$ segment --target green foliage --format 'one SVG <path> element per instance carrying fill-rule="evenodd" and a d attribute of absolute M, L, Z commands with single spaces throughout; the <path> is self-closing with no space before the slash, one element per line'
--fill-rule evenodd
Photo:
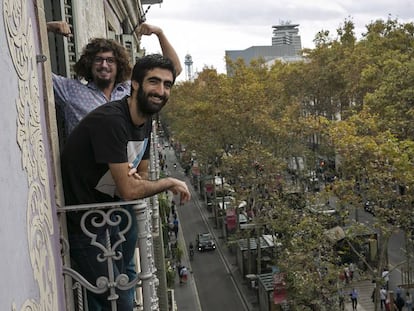
<path fill-rule="evenodd" d="M 163 194 L 158 195 L 160 217 L 163 223 L 165 222 L 166 218 L 170 213 L 170 209 L 169 202 L 168 198 L 165 193 L 161 193 Z"/>
<path fill-rule="evenodd" d="M 176 85 L 169 102 L 160 118 L 168 127 L 173 138 L 197 153 L 197 159 L 203 174 L 222 174 L 235 190 L 236 201 L 247 200 L 250 211 L 254 212 L 256 222 L 279 234 L 283 250 L 280 255 L 284 259 L 277 263 L 288 273 L 289 288 L 295 293 L 294 304 L 312 308 L 334 294 L 338 272 L 338 255 L 325 233 L 333 224 L 320 216 L 312 215 L 299 209 L 293 210 L 285 191 L 294 183 L 302 191 L 306 188 L 308 180 L 307 172 L 316 170 L 318 157 L 336 160 L 335 172 L 339 178 L 327 190 L 327 196 L 334 195 L 338 198 L 342 220 L 346 220 L 352 206 L 362 206 L 363 200 L 375 200 L 379 203 L 375 225 L 381 233 L 380 259 L 377 267 L 371 267 L 372 273 L 380 271 L 385 264 L 385 251 L 391 230 L 389 224 L 406 228 L 412 227 L 414 176 L 413 166 L 414 154 L 413 106 L 414 102 L 414 23 L 403 24 L 391 18 L 386 21 L 379 20 L 367 25 L 367 29 L 361 40 L 356 39 L 353 21 L 349 18 L 337 29 L 337 38 L 331 38 L 328 31 L 320 31 L 315 37 L 316 49 L 303 51 L 306 55 L 304 62 L 290 63 L 276 62 L 269 68 L 261 58 L 246 65 L 241 59 L 234 62 L 227 60 L 229 76 L 219 74 L 213 69 L 205 67 L 195 80 Z M 305 169 L 287 174 L 288 161 L 294 157 L 303 157 Z M 309 200 L 313 200 L 312 194 L 307 194 Z"/>

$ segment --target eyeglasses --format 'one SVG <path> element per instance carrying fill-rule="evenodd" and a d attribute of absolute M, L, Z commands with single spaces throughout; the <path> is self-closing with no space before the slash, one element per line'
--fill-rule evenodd
<path fill-rule="evenodd" d="M 116 58 L 115 57 L 111 57 L 103 58 L 105 57 L 96 56 L 94 59 L 94 63 L 97 64 L 103 64 L 104 61 L 106 61 L 108 65 L 112 65 L 116 62 Z"/>

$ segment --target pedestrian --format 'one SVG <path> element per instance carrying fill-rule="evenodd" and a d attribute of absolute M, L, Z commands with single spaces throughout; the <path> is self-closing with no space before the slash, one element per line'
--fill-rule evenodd
<path fill-rule="evenodd" d="M 382 274 L 382 278 L 385 285 L 385 287 L 388 291 L 389 289 L 389 272 L 387 268 L 384 268 Z"/>
<path fill-rule="evenodd" d="M 173 229 L 175 236 L 176 240 L 178 238 L 179 224 L 179 222 L 177 218 L 177 215 L 174 215 L 173 225 Z"/>
<path fill-rule="evenodd" d="M 186 267 L 184 266 L 182 266 L 180 270 L 180 284 L 186 283 L 187 281 L 188 275 L 188 271 Z"/>
<path fill-rule="evenodd" d="M 101 38 L 94 38 L 84 48 L 80 57 L 73 68 L 78 79 L 71 79 L 54 74 L 52 75 L 61 150 L 62 150 L 67 137 L 82 119 L 90 112 L 96 108 L 112 100 L 119 100 L 131 93 L 131 81 L 130 83 L 131 68 L 128 51 L 123 46 L 112 40 Z M 133 258 L 137 242 L 137 221 L 131 205 L 126 207 L 131 216 L 131 228 L 126 234 L 126 241 L 123 245 L 123 260 L 128 263 L 127 274 L 130 280 L 136 278 L 135 264 Z M 183 70 L 176 52 L 160 27 L 144 23 L 137 30 L 138 36 L 145 35 L 149 36 L 153 34 L 157 36 L 163 54 L 173 61 L 177 76 Z M 47 22 L 48 31 L 66 36 L 71 35 L 69 24 L 63 21 Z M 137 160 L 130 175 L 139 178 L 148 179 L 148 159 Z M 88 299 L 89 305 L 94 304 L 93 299 Z M 135 292 L 132 287 L 130 296 L 134 296 Z M 128 222 L 124 216 L 123 223 Z M 89 310 L 95 310 L 91 305 Z M 82 82 L 83 78 L 87 83 Z"/>
<path fill-rule="evenodd" d="M 396 287 L 395 292 L 396 296 L 398 296 L 402 295 L 402 290 L 401 286 L 397 286 L 397 289 Z"/>
<path fill-rule="evenodd" d="M 180 263 L 182 262 L 178 262 L 177 268 L 177 272 L 180 280 L 181 280 L 181 270 L 184 266 Z"/>
<path fill-rule="evenodd" d="M 406 296 L 405 300 L 406 306 L 407 311 L 412 311 L 413 309 L 413 304 L 412 297 L 409 291 L 407 289 Z"/>
<path fill-rule="evenodd" d="M 192 260 L 194 256 L 194 246 L 192 242 L 190 242 L 189 245 L 189 252 L 190 260 Z"/>
<path fill-rule="evenodd" d="M 338 292 L 339 304 L 339 310 L 342 311 L 344 310 L 345 306 L 345 294 L 343 288 L 340 288 Z"/>
<path fill-rule="evenodd" d="M 389 295 L 388 296 L 385 302 L 385 309 L 386 311 L 393 311 L 397 310 L 397 307 L 394 301 L 391 301 Z M 392 310 L 391 309 L 391 304 L 393 308 Z"/>
<path fill-rule="evenodd" d="M 345 271 L 344 270 L 339 273 L 339 279 L 343 282 L 341 283 L 345 283 L 346 279 L 345 275 Z"/>
<path fill-rule="evenodd" d="M 347 285 L 350 281 L 350 279 L 351 279 L 349 266 L 345 266 L 344 269 L 344 274 L 346 283 Z"/>
<path fill-rule="evenodd" d="M 174 200 L 172 200 L 171 205 L 171 214 L 174 218 L 176 215 L 176 204 Z"/>
<path fill-rule="evenodd" d="M 349 277 L 351 282 L 352 282 L 355 276 L 356 268 L 355 264 L 352 261 L 349 265 Z"/>
<path fill-rule="evenodd" d="M 151 181 L 147 179 L 135 178 L 128 176 L 130 169 L 129 163 L 133 163 L 136 158 L 129 158 L 129 155 L 139 155 L 149 163 L 150 144 L 146 143 L 150 139 L 153 115 L 159 112 L 167 102 L 176 76 L 173 64 L 170 60 L 160 55 L 147 55 L 138 60 L 133 70 L 131 85 L 131 95 L 115 101 L 100 106 L 83 118 L 69 136 L 62 152 L 61 163 L 63 185 L 66 205 L 72 205 L 142 199 L 168 190 L 180 195 L 180 204 L 189 201 L 190 195 L 186 183 L 175 178 L 164 178 Z M 98 261 L 99 249 L 91 244 L 85 231 L 85 226 L 81 226 L 81 220 L 85 212 L 68 212 L 67 217 L 71 256 L 82 275 L 94 285 L 98 277 L 108 275 L 108 269 L 107 262 Z M 131 303 L 123 290 L 117 290 L 118 298 L 117 302 L 119 310 L 131 310 Z M 113 270 L 117 275 L 125 272 L 125 260 L 114 260 Z M 92 295 L 105 307 L 110 303 L 105 295 Z M 108 222 L 107 226 L 114 225 L 107 231 L 112 233 L 111 238 L 117 238 L 119 229 L 114 224 Z M 104 236 L 106 230 L 101 225 L 100 230 L 96 233 L 98 241 L 106 240 Z"/>
<path fill-rule="evenodd" d="M 353 310 L 357 310 L 358 298 L 358 291 L 354 288 L 353 288 L 350 294 L 352 304 L 352 308 Z"/>
<path fill-rule="evenodd" d="M 164 171 L 165 162 L 164 159 L 161 158 L 159 161 L 161 169 L 161 171 Z"/>
<path fill-rule="evenodd" d="M 399 311 L 403 311 L 402 310 L 405 304 L 405 300 L 402 298 L 401 291 L 400 293 L 396 295 L 395 304 L 397 306 L 397 310 Z"/>
<path fill-rule="evenodd" d="M 383 286 L 380 290 L 380 307 L 382 311 L 385 306 L 387 297 L 387 291 Z"/>
<path fill-rule="evenodd" d="M 373 284 L 373 288 L 372 292 L 371 297 L 372 302 L 375 303 L 376 298 L 375 293 L 376 295 L 376 280 L 374 279 L 370 282 Z"/>

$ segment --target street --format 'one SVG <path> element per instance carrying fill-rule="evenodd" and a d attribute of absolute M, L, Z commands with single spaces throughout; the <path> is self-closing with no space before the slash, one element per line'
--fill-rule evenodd
<path fill-rule="evenodd" d="M 195 240 L 197 233 L 208 232 L 212 233 L 216 241 L 217 246 L 216 250 L 201 252 L 196 250 L 192 261 L 188 261 L 188 266 L 195 283 L 201 308 L 201 310 L 213 310 L 217 311 L 240 310 L 248 310 L 246 305 L 243 300 L 245 297 L 240 292 L 230 270 L 235 269 L 234 262 L 229 263 L 221 251 L 225 246 L 217 231 L 212 226 L 212 221 L 210 224 L 208 211 L 201 204 L 198 194 L 194 190 L 179 164 L 176 160 L 173 150 L 165 148 L 163 152 L 166 154 L 169 175 L 186 181 L 192 193 L 192 200 L 183 206 L 178 206 L 177 211 L 183 238 L 185 241 L 185 257 L 188 258 L 188 246 L 191 240 L 195 245 Z M 177 302 L 179 310 L 191 310 L 180 304 L 178 297 Z M 174 163 L 177 163 L 177 169 L 174 168 Z M 178 203 L 179 198 L 175 198 Z"/>

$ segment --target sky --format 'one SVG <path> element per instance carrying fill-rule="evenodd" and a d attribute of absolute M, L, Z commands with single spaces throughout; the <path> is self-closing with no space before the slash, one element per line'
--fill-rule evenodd
<path fill-rule="evenodd" d="M 272 26 L 287 22 L 298 24 L 303 48 L 314 48 L 313 40 L 318 32 L 322 30 L 328 30 L 332 38 L 336 38 L 336 29 L 344 24 L 345 19 L 353 21 L 355 26 L 355 33 L 358 39 L 366 30 L 366 25 L 378 19 L 386 20 L 390 17 L 403 23 L 414 22 L 414 0 L 292 0 L 288 1 L 266 0 L 259 1 L 231 0 L 163 0 L 163 4 L 143 5 L 144 11 L 148 9 L 146 16 L 147 23 L 153 24 L 161 27 L 176 51 L 184 67 L 184 59 L 187 54 L 191 55 L 193 62 L 193 72 L 200 72 L 205 67 L 213 67 L 220 73 L 225 73 L 225 63 L 224 59 L 226 50 L 243 50 L 253 46 L 270 46 L 273 31 Z M 148 53 L 161 52 L 158 41 L 155 36 L 143 36 L 142 45 Z M 184 70 L 179 79 L 185 78 Z"/>

